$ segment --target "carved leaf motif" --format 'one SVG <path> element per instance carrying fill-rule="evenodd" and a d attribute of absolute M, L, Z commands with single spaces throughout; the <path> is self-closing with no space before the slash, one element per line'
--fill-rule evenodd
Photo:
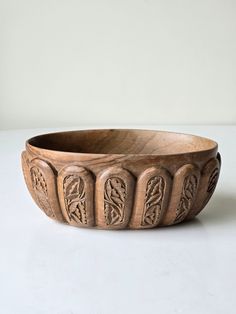
<path fill-rule="evenodd" d="M 185 178 L 181 195 L 180 201 L 176 211 L 176 214 L 175 223 L 180 222 L 185 218 L 191 208 L 193 201 L 195 197 L 197 188 L 198 180 L 196 176 L 194 175 L 190 175 Z"/>
<path fill-rule="evenodd" d="M 208 187 L 207 192 L 209 193 L 213 193 L 214 190 L 216 186 L 218 180 L 219 172 L 218 168 L 215 168 L 211 174 L 211 175 L 208 182 Z"/>
<path fill-rule="evenodd" d="M 64 178 L 63 186 L 64 192 L 64 197 L 66 208 L 67 214 L 70 220 L 74 220 L 75 222 L 80 223 L 87 224 L 86 210 L 85 191 L 84 182 L 82 178 L 78 176 L 74 175 L 69 175 Z"/>
<path fill-rule="evenodd" d="M 142 225 L 154 225 L 158 220 L 160 216 L 164 194 L 165 186 L 165 181 L 163 177 L 159 176 L 155 176 L 150 179 L 147 184 L 145 200 L 143 217 L 142 221 Z"/>
<path fill-rule="evenodd" d="M 48 199 L 48 195 L 47 184 L 44 176 L 40 169 L 34 166 L 30 169 L 32 184 L 37 200 L 39 205 L 49 217 L 54 217 L 54 214 L 52 210 Z"/>
<path fill-rule="evenodd" d="M 120 178 L 116 177 L 112 177 L 107 180 L 105 184 L 104 197 L 104 209 L 105 217 L 107 225 L 114 225 L 118 224 L 122 222 L 124 217 L 124 210 L 125 202 L 127 195 L 126 186 L 124 181 Z"/>
<path fill-rule="evenodd" d="M 206 205 L 210 199 L 216 187 L 219 175 L 219 169 L 217 168 L 215 168 L 212 172 L 209 178 L 208 183 L 207 191 L 208 193 L 202 205 L 202 208 L 206 206 Z"/>

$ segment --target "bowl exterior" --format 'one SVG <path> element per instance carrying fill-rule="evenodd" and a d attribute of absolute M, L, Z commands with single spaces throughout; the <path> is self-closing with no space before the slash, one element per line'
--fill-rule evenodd
<path fill-rule="evenodd" d="M 175 156 L 106 155 L 78 154 L 67 154 L 37 149 L 28 145 L 26 149 L 22 154 L 22 168 L 26 184 L 33 199 L 46 215 L 53 219 L 79 227 L 94 227 L 104 229 L 141 229 L 172 225 L 192 218 L 199 214 L 211 197 L 215 189 L 219 177 L 221 162 L 220 154 L 215 150 L 208 152 Z"/>

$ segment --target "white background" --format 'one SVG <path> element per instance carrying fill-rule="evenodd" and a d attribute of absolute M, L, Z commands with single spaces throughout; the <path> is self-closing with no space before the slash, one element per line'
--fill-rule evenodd
<path fill-rule="evenodd" d="M 121 0 L 117 1 L 93 0 L 55 0 L 28 1 L 0 0 L 0 129 L 15 128 L 77 126 L 92 124 L 167 124 L 196 123 L 201 124 L 236 123 L 236 1 L 230 0 L 165 0 Z"/>

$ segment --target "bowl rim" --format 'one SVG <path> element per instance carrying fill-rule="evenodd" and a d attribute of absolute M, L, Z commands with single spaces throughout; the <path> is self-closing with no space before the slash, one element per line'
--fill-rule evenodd
<path fill-rule="evenodd" d="M 180 132 L 161 130 L 157 129 L 125 128 L 93 128 L 91 129 L 82 129 L 61 131 L 42 133 L 27 139 L 25 143 L 25 147 L 31 151 L 40 153 L 41 152 L 50 153 L 54 153 L 62 156 L 67 155 L 71 155 L 69 156 L 75 155 L 92 156 L 92 155 L 100 157 L 109 156 L 115 156 L 119 157 L 124 156 L 143 156 L 141 157 L 150 156 L 162 157 L 190 155 L 204 153 L 208 153 L 214 151 L 218 152 L 218 143 L 210 138 L 201 136 L 195 134 Z M 140 132 L 138 131 L 145 132 L 149 132 L 166 133 L 170 134 L 190 136 L 191 137 L 200 139 L 211 143 L 211 147 L 208 149 L 203 149 L 188 151 L 177 153 L 111 153 L 81 152 L 77 152 L 62 150 L 52 149 L 40 147 L 33 144 L 31 142 L 38 139 L 38 138 L 43 137 L 49 135 L 54 135 L 74 133 L 81 132 L 81 133 L 92 132 L 96 132 L 99 131 L 124 131 L 126 132 L 131 131 Z"/>

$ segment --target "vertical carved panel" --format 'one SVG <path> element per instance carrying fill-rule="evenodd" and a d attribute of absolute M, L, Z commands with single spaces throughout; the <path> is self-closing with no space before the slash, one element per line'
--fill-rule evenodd
<path fill-rule="evenodd" d="M 30 171 L 33 189 L 36 196 L 37 202 L 38 203 L 40 207 L 49 217 L 54 218 L 55 218 L 55 215 L 51 208 L 48 197 L 48 193 L 47 184 L 44 176 L 40 169 L 34 166 L 30 169 Z"/>
<path fill-rule="evenodd" d="M 161 211 L 163 199 L 164 198 L 165 182 L 163 177 L 159 176 L 154 176 L 156 177 L 153 177 L 149 180 L 147 185 L 145 199 L 143 215 L 142 220 L 142 225 L 144 226 L 148 226 L 156 224 L 156 223 L 159 219 Z"/>
<path fill-rule="evenodd" d="M 145 170 L 139 177 L 137 181 L 136 193 L 133 213 L 130 225 L 131 228 L 148 228 L 157 226 L 159 224 L 166 209 L 171 189 L 172 184 L 172 180 L 171 176 L 167 170 L 160 168 L 151 167 Z"/>
<path fill-rule="evenodd" d="M 218 179 L 219 175 L 219 169 L 217 166 L 212 172 L 210 176 L 208 181 L 208 185 L 207 192 L 210 194 L 212 194 L 215 189 Z"/>
<path fill-rule="evenodd" d="M 197 195 L 196 200 L 192 208 L 187 217 L 189 219 L 190 219 L 199 214 L 201 211 L 206 205 L 210 199 L 216 187 L 218 181 L 220 170 L 220 157 L 219 152 L 217 158 L 213 158 L 208 161 L 204 167 L 202 171 L 201 176 L 199 187 Z"/>
<path fill-rule="evenodd" d="M 100 173 L 97 178 L 96 187 L 96 213 L 97 223 L 98 227 L 105 228 L 117 229 L 126 227 L 129 221 L 131 213 L 133 198 L 134 180 L 131 174 L 126 170 L 122 168 L 115 167 L 111 167 Z"/>
<path fill-rule="evenodd" d="M 86 209 L 86 198 L 85 193 L 84 182 L 82 178 L 78 176 L 73 175 L 69 175 L 64 178 L 63 186 L 64 192 L 64 199 L 65 201 L 67 214 L 70 221 L 74 220 L 77 224 L 77 222 L 84 224 L 87 224 Z"/>
<path fill-rule="evenodd" d="M 186 219 L 194 204 L 198 189 L 199 185 L 200 175 L 200 171 L 196 166 L 191 164 L 187 164 L 178 169 L 174 176 L 173 187 L 170 199 L 170 202 L 168 206 L 167 212 L 163 220 L 163 225 L 169 225 L 173 224 L 178 223 Z"/>
<path fill-rule="evenodd" d="M 87 170 L 85 168 L 74 165 L 63 168 L 59 173 L 58 178 L 58 187 L 60 202 L 62 208 L 63 214 L 68 223 L 75 226 L 92 226 L 94 223 L 94 200 L 93 202 L 94 194 L 94 181 L 91 173 Z"/>
<path fill-rule="evenodd" d="M 191 208 L 196 195 L 198 182 L 198 178 L 194 175 L 188 175 L 184 180 L 183 187 L 179 204 L 176 210 L 176 217 L 174 223 L 177 223 L 183 221 L 186 216 L 189 212 Z"/>
<path fill-rule="evenodd" d="M 64 221 L 58 200 L 56 185 L 56 180 L 54 172 L 51 166 L 45 161 L 38 158 L 32 159 L 34 160 L 29 160 L 29 157 L 27 153 L 23 151 L 22 156 L 22 163 L 23 171 L 25 179 L 28 189 L 36 203 L 48 216 L 55 219 L 60 221 Z"/>
<path fill-rule="evenodd" d="M 28 157 L 28 155 L 26 151 L 23 151 L 21 156 L 22 168 L 24 177 L 26 184 L 27 187 L 31 195 L 31 196 L 37 204 L 36 197 L 32 184 L 32 181 L 30 171 L 30 161 Z"/>
<path fill-rule="evenodd" d="M 111 177 L 105 182 L 104 195 L 104 211 L 106 223 L 108 225 L 118 225 L 123 222 L 124 218 L 125 201 L 127 196 L 127 189 L 125 183 L 121 178 L 117 177 Z"/>

